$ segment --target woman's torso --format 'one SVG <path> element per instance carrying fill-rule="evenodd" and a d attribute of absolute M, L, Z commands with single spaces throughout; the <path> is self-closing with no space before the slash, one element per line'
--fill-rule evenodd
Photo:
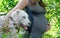
<path fill-rule="evenodd" d="M 41 38 L 42 33 L 44 33 L 46 29 L 46 27 L 48 23 L 48 22 L 44 14 L 45 13 L 45 9 L 38 4 L 40 3 L 35 3 L 37 4 L 33 6 L 29 5 L 28 6 L 29 9 L 32 10 L 33 18 L 33 26 L 31 30 L 30 35 L 32 38 Z M 33 12 L 34 11 L 36 12 Z"/>

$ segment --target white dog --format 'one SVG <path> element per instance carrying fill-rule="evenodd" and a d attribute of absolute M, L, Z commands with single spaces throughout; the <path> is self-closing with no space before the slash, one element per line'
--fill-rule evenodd
<path fill-rule="evenodd" d="M 8 27 L 10 28 L 11 36 L 14 36 L 16 33 L 16 28 L 14 27 L 19 27 L 20 25 L 29 26 L 30 26 L 31 22 L 30 23 L 29 17 L 27 13 L 25 11 L 21 10 L 18 9 L 18 10 L 12 12 L 11 17 L 10 16 Z M 5 16 L 0 16 L 0 29 L 4 26 L 2 24 Z M 15 37 L 10 37 L 13 38 Z M 1 38 L 1 37 L 0 36 L 0 38 Z"/>

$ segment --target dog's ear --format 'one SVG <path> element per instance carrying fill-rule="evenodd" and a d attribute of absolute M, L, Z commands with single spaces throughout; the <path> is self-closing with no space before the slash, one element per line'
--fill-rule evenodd
<path fill-rule="evenodd" d="M 19 20 L 18 18 L 19 10 L 15 10 L 17 11 L 13 11 L 11 15 L 12 18 L 17 24 Z"/>

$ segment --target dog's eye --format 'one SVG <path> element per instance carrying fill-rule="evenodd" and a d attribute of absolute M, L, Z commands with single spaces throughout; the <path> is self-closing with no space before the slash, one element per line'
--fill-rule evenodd
<path fill-rule="evenodd" d="M 24 15 L 23 18 L 26 18 Z"/>

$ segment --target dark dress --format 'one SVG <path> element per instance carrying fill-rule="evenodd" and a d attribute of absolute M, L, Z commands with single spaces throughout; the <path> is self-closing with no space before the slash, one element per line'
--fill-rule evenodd
<path fill-rule="evenodd" d="M 42 38 L 43 33 L 46 31 L 46 27 L 48 24 L 48 22 L 45 16 L 45 12 L 46 12 L 44 8 L 42 7 L 37 3 L 36 6 L 30 7 L 32 6 L 28 6 L 28 9 L 31 9 L 26 11 L 30 12 L 29 13 L 33 14 L 33 23 L 32 28 L 30 33 L 30 37 L 29 38 L 38 38 Z M 24 38 L 28 38 L 26 35 L 25 36 Z"/>

